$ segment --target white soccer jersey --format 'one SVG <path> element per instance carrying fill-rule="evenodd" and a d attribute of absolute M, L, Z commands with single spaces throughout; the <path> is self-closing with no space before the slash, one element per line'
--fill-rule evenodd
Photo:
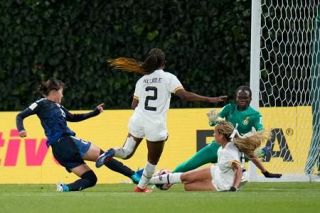
<path fill-rule="evenodd" d="M 216 165 L 212 165 L 211 168 L 212 182 L 215 187 L 218 191 L 222 191 L 229 190 L 232 185 L 233 185 L 235 174 L 231 166 L 233 162 L 241 163 L 240 162 L 240 156 L 241 154 L 235 144 L 230 142 L 229 141 L 223 149 L 222 146 L 218 149 L 218 162 Z"/>
<path fill-rule="evenodd" d="M 138 105 L 135 109 L 134 113 L 130 120 L 129 125 L 129 132 L 135 136 L 141 138 L 145 136 L 148 140 L 153 141 L 157 141 L 165 139 L 167 136 L 166 122 L 166 118 L 167 112 L 170 106 L 171 94 L 180 89 L 184 87 L 182 85 L 175 75 L 165 71 L 161 70 L 157 70 L 152 73 L 144 76 L 137 81 L 134 94 L 134 98 L 138 99 L 139 101 Z"/>

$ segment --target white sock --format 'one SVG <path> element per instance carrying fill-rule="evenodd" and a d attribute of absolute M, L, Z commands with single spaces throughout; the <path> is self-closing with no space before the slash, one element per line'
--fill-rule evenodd
<path fill-rule="evenodd" d="M 157 166 L 152 164 L 148 162 L 147 162 L 145 167 L 141 178 L 139 182 L 138 187 L 142 189 L 146 188 L 147 185 L 152 177 L 153 173 L 154 174 L 156 167 Z"/>
<path fill-rule="evenodd" d="M 132 154 L 133 151 L 136 145 L 136 141 L 134 140 L 132 136 L 128 136 L 130 137 L 127 137 L 125 144 L 122 146 L 124 147 L 118 148 L 113 149 L 115 150 L 115 157 L 121 158 L 124 159 L 131 154 Z"/>
<path fill-rule="evenodd" d="M 168 184 L 181 183 L 181 175 L 184 173 L 168 173 L 170 174 L 165 174 L 158 176 L 153 177 L 151 178 L 149 183 L 152 184 Z"/>
<path fill-rule="evenodd" d="M 124 148 L 114 148 L 115 153 L 114 157 L 122 158 L 122 159 L 126 158 L 127 155 L 126 154 L 124 150 L 122 149 Z"/>

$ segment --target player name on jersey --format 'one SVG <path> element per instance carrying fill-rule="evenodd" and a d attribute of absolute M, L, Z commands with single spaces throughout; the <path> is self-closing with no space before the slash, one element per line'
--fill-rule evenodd
<path fill-rule="evenodd" d="M 161 83 L 162 78 L 152 78 L 148 79 L 144 79 L 144 81 L 143 82 L 148 84 L 151 83 Z"/>

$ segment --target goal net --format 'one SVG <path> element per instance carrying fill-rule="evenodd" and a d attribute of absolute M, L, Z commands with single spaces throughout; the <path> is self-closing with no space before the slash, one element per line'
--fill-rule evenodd
<path fill-rule="evenodd" d="M 320 58 L 320 7 L 319 0 L 252 0 L 251 67 L 250 85 L 253 91 L 253 107 L 259 108 L 262 114 L 265 128 L 271 130 L 272 136 L 266 145 L 272 151 L 263 158 L 263 163 L 269 172 L 282 172 L 283 176 L 279 181 L 305 181 L 312 180 L 318 171 L 320 150 L 320 76 L 319 68 Z M 250 163 L 250 180 L 255 181 L 269 181 Z"/>

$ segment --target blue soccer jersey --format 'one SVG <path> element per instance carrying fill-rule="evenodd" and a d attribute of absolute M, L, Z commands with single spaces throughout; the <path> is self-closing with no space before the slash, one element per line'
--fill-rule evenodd
<path fill-rule="evenodd" d="M 63 136 L 74 136 L 75 134 L 67 125 L 67 121 L 74 122 L 81 121 L 97 115 L 100 113 L 98 109 L 88 113 L 82 114 L 73 114 L 71 113 L 61 105 L 57 103 L 51 101 L 45 98 L 42 98 L 33 103 L 27 108 L 18 114 L 16 118 L 16 122 L 17 128 L 19 132 L 24 130 L 23 119 L 31 115 L 36 114 L 39 118 L 41 122 L 42 127 L 44 128 L 45 134 L 47 138 L 47 144 L 50 145 L 58 140 Z"/>

